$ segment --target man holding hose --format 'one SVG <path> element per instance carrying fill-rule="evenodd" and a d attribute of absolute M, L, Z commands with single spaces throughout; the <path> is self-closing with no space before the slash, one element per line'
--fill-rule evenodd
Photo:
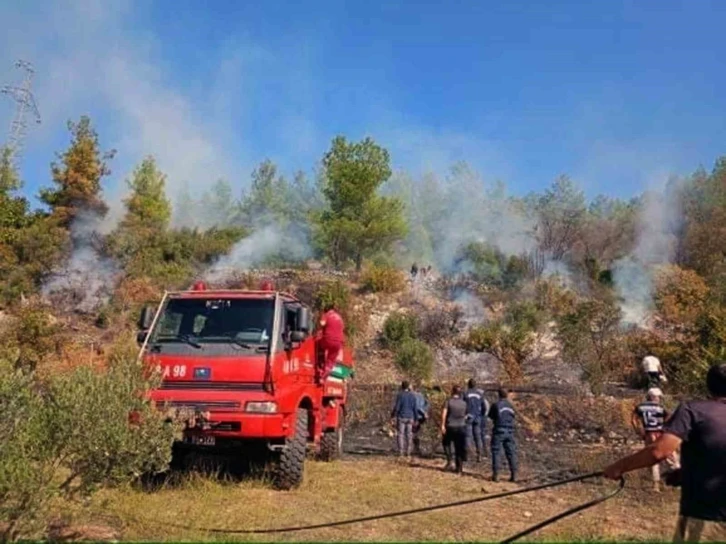
<path fill-rule="evenodd" d="M 637 452 L 619 460 L 604 469 L 604 476 L 616 480 L 628 472 L 649 467 L 664 461 L 681 448 L 681 468 L 676 474 L 680 475 L 681 494 L 679 517 L 674 537 L 674 542 L 726 541 L 726 364 L 711 366 L 707 374 L 706 383 L 710 398 L 706 400 L 695 400 L 680 404 L 663 428 L 663 434 L 654 442 Z"/>

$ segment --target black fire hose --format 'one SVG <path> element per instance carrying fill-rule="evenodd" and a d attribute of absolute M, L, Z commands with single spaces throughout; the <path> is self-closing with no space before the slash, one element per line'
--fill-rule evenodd
<path fill-rule="evenodd" d="M 233 529 L 192 527 L 173 524 L 165 524 L 169 527 L 211 533 L 226 534 L 266 534 L 285 533 L 342 526 L 427 512 L 477 503 L 560 486 L 571 483 L 602 476 L 602 472 L 594 472 L 575 477 L 521 489 L 503 492 L 476 498 L 394 512 L 324 523 L 268 529 Z M 594 506 L 612 498 L 622 491 L 626 481 L 621 477 L 618 488 L 611 493 L 565 511 L 517 534 L 503 541 L 502 544 L 511 542 L 529 534 L 559 520 Z"/>

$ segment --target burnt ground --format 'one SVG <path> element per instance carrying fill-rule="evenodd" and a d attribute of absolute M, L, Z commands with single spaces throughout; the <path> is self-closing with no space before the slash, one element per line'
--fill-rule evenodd
<path fill-rule="evenodd" d="M 544 392 L 540 391 L 521 391 L 512 393 L 512 399 L 519 416 L 519 425 L 516 432 L 522 478 L 529 479 L 551 474 L 569 475 L 599 470 L 607 462 L 640 446 L 640 440 L 629 427 L 629 419 L 635 398 L 590 397 L 566 390 Z M 396 456 L 396 436 L 389 417 L 396 391 L 395 387 L 355 386 L 352 389 L 346 425 L 345 452 L 351 458 L 370 456 Z M 431 418 L 425 425 L 421 433 L 421 459 L 435 460 L 442 465 L 444 457 L 439 432 L 441 407 L 445 397 L 444 391 L 431 390 L 426 393 L 432 405 Z M 490 477 L 490 458 L 478 464 L 469 463 L 469 470 L 485 478 Z M 490 390 L 486 393 L 491 402 L 497 396 Z"/>

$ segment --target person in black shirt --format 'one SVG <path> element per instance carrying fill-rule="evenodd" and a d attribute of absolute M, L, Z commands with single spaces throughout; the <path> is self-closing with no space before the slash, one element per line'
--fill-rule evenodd
<path fill-rule="evenodd" d="M 515 482 L 518 466 L 516 442 L 514 434 L 515 426 L 515 414 L 514 407 L 508 399 L 509 394 L 506 389 L 501 388 L 498 393 L 499 400 L 491 406 L 488 416 L 493 422 L 491 443 L 492 461 L 492 481 L 498 482 L 498 475 L 501 463 L 501 449 L 503 448 L 510 470 L 510 481 Z"/>
<path fill-rule="evenodd" d="M 625 473 L 650 466 L 665 460 L 681 446 L 681 494 L 679 516 L 674 537 L 675 542 L 707 540 L 726 541 L 726 364 L 711 366 L 707 374 L 706 383 L 710 399 L 685 402 L 679 405 L 670 419 L 665 423 L 662 435 L 653 443 L 638 452 L 617 461 L 604 469 L 604 476 L 617 480 Z"/>
<path fill-rule="evenodd" d="M 397 395 L 393 409 L 391 413 L 391 418 L 395 420 L 397 428 L 397 443 L 399 456 L 410 458 L 413 446 L 413 426 L 417 416 L 417 406 L 418 402 L 416 396 L 411 390 L 410 385 L 408 381 L 403 381 L 401 385 L 401 389 Z"/>
<path fill-rule="evenodd" d="M 442 421 L 441 430 L 443 438 L 443 445 L 447 460 L 444 470 L 450 470 L 452 458 L 452 445 L 453 445 L 455 461 L 455 469 L 457 473 L 462 474 L 464 464 L 466 460 L 466 412 L 467 406 L 465 401 L 461 397 L 461 388 L 455 385 L 452 389 L 452 395 L 444 406 L 442 413 Z"/>

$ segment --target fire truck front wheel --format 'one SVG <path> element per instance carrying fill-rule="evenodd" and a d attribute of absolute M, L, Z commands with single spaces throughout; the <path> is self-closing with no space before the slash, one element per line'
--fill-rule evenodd
<path fill-rule="evenodd" d="M 286 447 L 280 455 L 279 461 L 276 468 L 274 478 L 274 484 L 277 489 L 286 490 L 292 489 L 297 487 L 302 483 L 304 470 L 304 463 L 306 455 L 308 436 L 308 410 L 301 408 L 297 410 L 295 429 L 294 434 L 287 440 Z"/>

